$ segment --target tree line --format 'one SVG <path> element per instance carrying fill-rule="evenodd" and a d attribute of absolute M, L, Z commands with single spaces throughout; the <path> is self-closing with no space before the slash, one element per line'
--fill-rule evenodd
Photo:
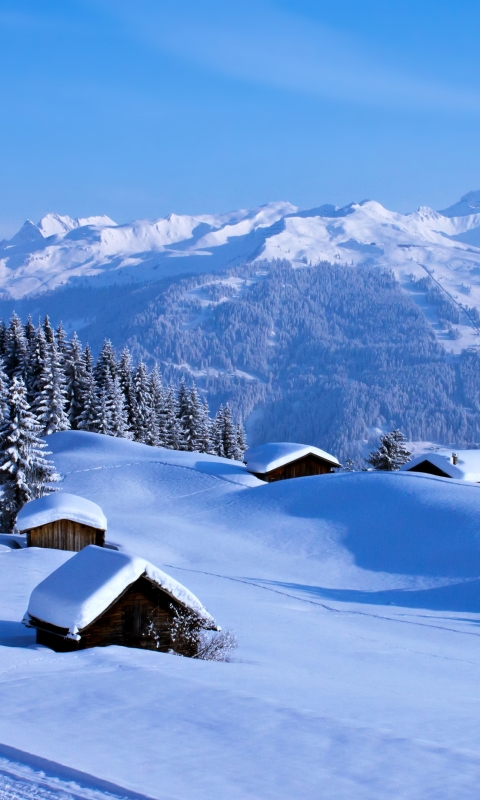
<path fill-rule="evenodd" d="M 59 431 L 78 430 L 98 433 L 177 450 L 196 451 L 242 461 L 246 447 L 246 437 L 241 421 L 234 422 L 228 402 L 212 419 L 206 399 L 202 400 L 194 382 L 188 387 L 183 379 L 176 390 L 172 383 L 165 385 L 157 364 L 149 371 L 142 360 L 135 366 L 130 351 L 125 346 L 119 358 L 110 340 L 106 339 L 96 361 L 88 344 L 84 348 L 75 332 L 69 339 L 61 323 L 55 330 L 47 317 L 35 327 L 30 317 L 25 325 L 17 314 L 13 312 L 8 325 L 0 319 L 0 478 L 2 494 L 1 523 L 3 530 L 12 530 L 19 510 L 25 502 L 53 490 L 50 484 L 60 479 L 48 458 L 43 437 Z"/>

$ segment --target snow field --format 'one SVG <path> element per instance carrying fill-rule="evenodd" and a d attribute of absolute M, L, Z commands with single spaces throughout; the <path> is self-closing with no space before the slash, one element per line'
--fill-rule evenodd
<path fill-rule="evenodd" d="M 478 676 L 480 661 L 479 540 L 480 487 L 442 479 L 405 475 L 342 474 L 261 485 L 239 464 L 193 453 L 177 453 L 92 434 L 66 432 L 48 437 L 64 489 L 100 504 L 109 521 L 109 537 L 123 548 L 150 561 L 190 589 L 224 628 L 232 628 L 240 642 L 232 663 L 202 662 L 158 653 L 113 647 L 60 655 L 34 645 L 32 634 L 20 625 L 32 587 L 73 554 L 34 549 L 0 552 L 0 704 L 0 742 L 154 798 L 261 798 L 265 800 L 299 798 L 445 800 L 478 798 L 480 752 Z"/>

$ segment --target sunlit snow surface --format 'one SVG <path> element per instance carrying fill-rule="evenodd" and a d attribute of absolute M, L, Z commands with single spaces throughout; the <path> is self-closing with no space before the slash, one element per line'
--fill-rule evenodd
<path fill-rule="evenodd" d="M 166 654 L 112 647 L 61 655 L 33 645 L 33 633 L 20 624 L 33 586 L 73 554 L 35 549 L 0 552 L 0 619 L 0 748 L 4 744 L 56 764 L 63 781 L 69 768 L 147 797 L 205 800 L 212 798 L 383 800 L 387 797 L 442 800 L 479 798 L 480 748 L 478 675 L 480 664 L 480 486 L 410 474 L 338 474 L 263 484 L 247 473 L 243 465 L 197 454 L 177 453 L 90 434 L 66 432 L 48 438 L 65 490 L 98 502 L 109 519 L 109 539 L 155 564 L 193 591 L 223 627 L 233 629 L 240 643 L 232 663 L 202 662 Z"/>

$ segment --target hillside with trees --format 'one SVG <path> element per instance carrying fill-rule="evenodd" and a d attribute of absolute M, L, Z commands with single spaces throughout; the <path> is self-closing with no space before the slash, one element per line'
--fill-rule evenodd
<path fill-rule="evenodd" d="M 342 461 L 351 456 L 359 465 L 381 431 L 400 428 L 410 440 L 430 440 L 469 448 L 480 443 L 480 361 L 476 350 L 467 350 L 457 356 L 450 355 L 439 341 L 418 302 L 427 305 L 447 340 L 455 338 L 458 307 L 439 292 L 430 279 L 415 282 L 413 293 L 404 291 L 391 272 L 377 267 L 356 268 L 326 263 L 294 269 L 287 260 L 243 265 L 219 274 L 197 276 L 130 287 L 76 287 L 15 304 L 25 320 L 29 311 L 49 310 L 57 325 L 61 318 L 81 321 L 82 336 L 98 354 L 107 335 L 119 352 L 127 344 L 134 364 L 144 361 L 151 369 L 157 361 L 166 382 L 178 387 L 182 378 L 189 383 L 193 380 L 214 411 L 228 403 L 234 415 L 245 422 L 252 445 L 271 440 L 309 442 L 336 454 Z M 6 312 L 13 304 L 1 304 Z"/>
<path fill-rule="evenodd" d="M 187 385 L 183 379 L 177 388 L 165 384 L 156 364 L 150 371 L 142 360 L 134 366 L 128 346 L 124 348 L 119 359 L 109 339 L 105 341 L 96 361 L 88 345 L 84 349 L 75 332 L 69 340 L 61 324 L 54 330 L 48 317 L 35 327 L 30 319 L 24 324 L 14 312 L 8 325 L 0 320 L 0 486 L 2 494 L 1 524 L 3 530 L 12 530 L 18 510 L 25 502 L 53 490 L 51 484 L 59 479 L 51 462 L 44 438 L 53 433 L 72 429 L 93 432 L 177 450 L 194 451 L 241 460 L 247 446 L 242 421 L 234 422 L 228 403 L 220 407 L 212 419 L 207 402 L 194 383 Z"/>

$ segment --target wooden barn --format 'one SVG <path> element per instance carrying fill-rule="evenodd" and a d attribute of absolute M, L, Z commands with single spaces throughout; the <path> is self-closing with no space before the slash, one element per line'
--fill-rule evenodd
<path fill-rule="evenodd" d="M 73 551 L 78 551 L 91 544 L 102 547 L 105 542 L 105 533 L 107 529 L 107 520 L 100 507 L 96 504 L 79 496 L 62 492 L 57 492 L 28 502 L 20 511 L 17 520 L 17 528 L 19 532 L 27 534 L 27 547 L 41 547 Z"/>
<path fill-rule="evenodd" d="M 143 559 L 110 549 L 88 546 L 67 561 L 33 590 L 23 622 L 28 627 L 37 628 L 37 643 L 45 645 L 58 652 L 67 652 L 99 646 L 118 645 L 167 652 L 173 651 L 186 656 L 196 655 L 197 649 L 195 630 L 217 630 L 215 621 L 191 592 L 171 577 Z"/>
<path fill-rule="evenodd" d="M 437 447 L 418 455 L 402 466 L 401 470 L 413 473 L 429 474 L 434 476 L 472 482 L 480 483 L 480 450 L 460 450 L 456 451 L 443 447 Z"/>
<path fill-rule="evenodd" d="M 260 479 L 269 482 L 292 478 L 326 474 L 333 472 L 335 468 L 342 467 L 335 457 L 316 447 L 301 444 L 289 443 L 268 443 L 246 451 L 244 458 L 247 470 Z"/>

